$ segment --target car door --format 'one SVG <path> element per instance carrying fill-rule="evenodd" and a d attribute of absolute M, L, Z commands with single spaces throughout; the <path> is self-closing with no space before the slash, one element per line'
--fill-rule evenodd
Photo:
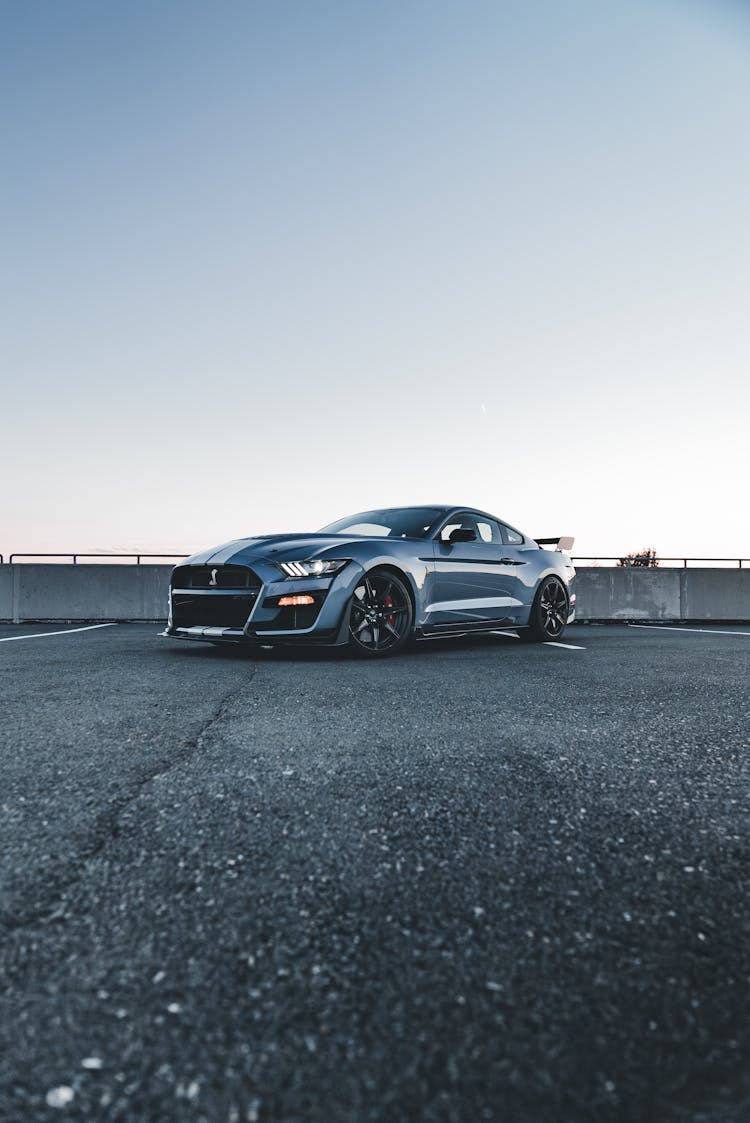
<path fill-rule="evenodd" d="M 521 621 L 524 608 L 524 597 L 519 572 L 524 563 L 518 552 L 504 542 L 499 524 L 493 519 L 471 512 L 455 512 L 444 523 L 435 535 L 434 544 L 435 571 L 433 600 L 427 607 L 427 627 L 442 630 L 461 627 L 508 626 Z"/>

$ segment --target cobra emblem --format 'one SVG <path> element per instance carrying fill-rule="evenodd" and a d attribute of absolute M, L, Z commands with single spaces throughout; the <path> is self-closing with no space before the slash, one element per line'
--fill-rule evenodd
<path fill-rule="evenodd" d="M 218 569 L 215 568 L 211 570 L 211 576 L 209 582 L 209 586 L 213 587 L 217 587 L 217 577 Z"/>

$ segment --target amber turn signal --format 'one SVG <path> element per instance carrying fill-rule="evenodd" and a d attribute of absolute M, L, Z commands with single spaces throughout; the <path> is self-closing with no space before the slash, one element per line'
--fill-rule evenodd
<path fill-rule="evenodd" d="M 313 597 L 309 595 L 291 595 L 289 596 L 283 596 L 278 600 L 279 607 L 291 607 L 312 605 L 315 603 Z"/>

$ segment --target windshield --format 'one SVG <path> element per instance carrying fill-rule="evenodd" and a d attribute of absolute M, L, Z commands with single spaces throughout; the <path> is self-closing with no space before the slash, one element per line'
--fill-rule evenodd
<path fill-rule="evenodd" d="M 366 511 L 341 519 L 322 528 L 320 533 L 391 537 L 425 538 L 438 520 L 446 513 L 444 508 L 398 508 Z"/>

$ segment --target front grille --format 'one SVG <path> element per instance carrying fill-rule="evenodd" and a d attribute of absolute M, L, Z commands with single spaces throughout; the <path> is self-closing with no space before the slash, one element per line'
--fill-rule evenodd
<path fill-rule="evenodd" d="M 245 566 L 233 565 L 188 565 L 175 568 L 172 578 L 172 587 L 178 589 L 260 589 L 261 582 L 253 571 Z"/>
<path fill-rule="evenodd" d="M 172 597 L 172 615 L 173 627 L 180 628 L 199 626 L 240 629 L 244 628 L 255 601 L 255 593 L 233 595 L 219 594 L 192 595 L 176 593 Z"/>

